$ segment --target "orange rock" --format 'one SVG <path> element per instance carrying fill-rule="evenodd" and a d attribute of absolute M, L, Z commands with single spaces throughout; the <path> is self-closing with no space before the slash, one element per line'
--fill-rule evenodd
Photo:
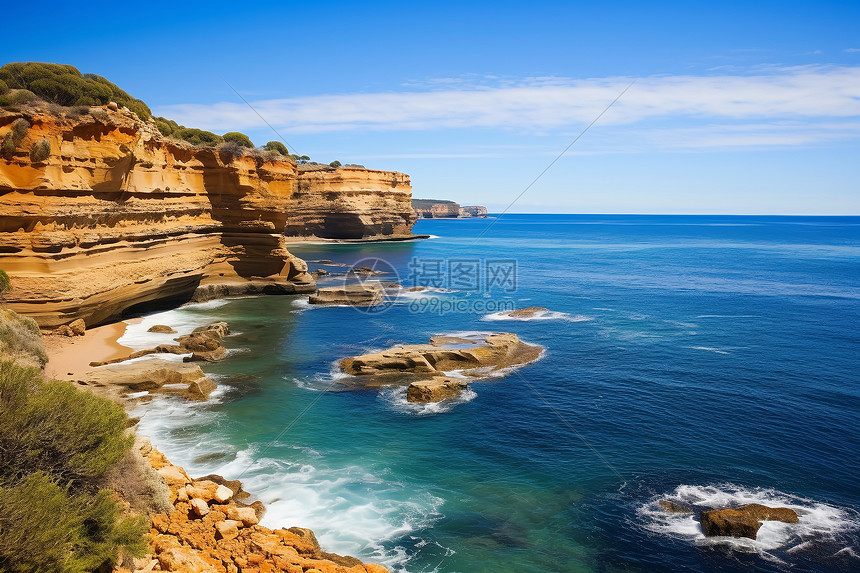
<path fill-rule="evenodd" d="M 240 522 L 233 520 L 227 520 L 216 523 L 216 528 L 219 534 L 222 539 L 230 539 L 238 535 L 238 527 Z"/>

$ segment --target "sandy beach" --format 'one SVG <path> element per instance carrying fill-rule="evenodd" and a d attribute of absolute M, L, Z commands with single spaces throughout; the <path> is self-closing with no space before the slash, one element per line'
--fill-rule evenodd
<path fill-rule="evenodd" d="M 87 329 L 83 336 L 70 337 L 52 334 L 44 334 L 44 340 L 49 359 L 45 370 L 46 376 L 51 379 L 68 380 L 83 380 L 92 367 L 89 366 L 90 362 L 104 361 L 127 356 L 133 350 L 118 343 L 118 339 L 124 334 L 128 325 L 139 319 L 109 324 Z"/>

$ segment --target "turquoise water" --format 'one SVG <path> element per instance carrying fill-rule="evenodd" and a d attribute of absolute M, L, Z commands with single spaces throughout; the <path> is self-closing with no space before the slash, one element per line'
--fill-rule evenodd
<path fill-rule="evenodd" d="M 258 297 L 209 302 L 151 315 L 130 329 L 123 342 L 143 348 L 163 340 L 144 331 L 153 323 L 166 323 L 183 332 L 215 320 L 227 320 L 235 333 L 225 341 L 232 353 L 224 362 L 203 366 L 222 386 L 210 403 L 194 404 L 162 396 L 140 406 L 141 432 L 192 474 L 218 473 L 241 480 L 268 505 L 264 525 L 312 527 L 328 550 L 384 563 L 394 571 L 725 571 L 753 568 L 765 571 L 860 571 L 860 455 L 860 218 L 778 217 L 509 215 L 499 220 L 420 220 L 414 231 L 435 236 L 420 242 L 354 245 L 298 245 L 290 249 L 303 258 L 351 264 L 370 256 L 381 259 L 397 272 L 380 277 L 383 282 L 426 283 L 439 288 L 398 298 L 382 312 L 310 307 L 298 297 Z M 344 391 L 336 360 L 399 343 L 422 343 L 435 333 L 505 331 L 546 348 L 541 360 L 499 378 L 475 383 L 458 401 L 428 406 L 407 404 L 403 388 Z M 757 541 L 705 540 L 692 518 L 661 513 L 654 502 L 662 497 L 713 507 L 754 501 L 796 507 L 802 516 L 799 526 L 764 525 Z M 502 320 L 497 309 L 540 305 L 553 311 L 534 320 Z M 310 267 L 343 273 L 344 267 L 310 263 Z M 335 275 L 319 284 L 338 284 Z"/>

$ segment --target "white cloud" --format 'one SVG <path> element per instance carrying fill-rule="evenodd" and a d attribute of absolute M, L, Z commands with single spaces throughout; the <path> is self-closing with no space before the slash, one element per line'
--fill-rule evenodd
<path fill-rule="evenodd" d="M 689 146 L 752 144 L 797 144 L 860 136 L 857 121 L 836 121 L 860 118 L 860 67 L 808 66 L 769 69 L 749 75 L 725 74 L 706 76 L 657 76 L 640 79 L 601 120 L 602 125 L 628 126 L 654 131 L 652 140 L 678 129 L 688 129 Z M 360 130 L 393 130 L 414 131 L 479 128 L 516 130 L 531 133 L 566 131 L 585 126 L 632 81 L 623 77 L 583 79 L 557 78 L 534 78 L 518 81 L 482 77 L 466 80 L 436 80 L 417 90 L 332 95 L 252 101 L 258 112 L 285 135 Z M 264 128 L 264 122 L 242 102 L 222 102 L 213 104 L 179 104 L 160 107 L 155 112 L 186 124 L 219 131 Z M 711 125 L 729 122 L 751 122 L 746 128 L 733 132 Z"/>

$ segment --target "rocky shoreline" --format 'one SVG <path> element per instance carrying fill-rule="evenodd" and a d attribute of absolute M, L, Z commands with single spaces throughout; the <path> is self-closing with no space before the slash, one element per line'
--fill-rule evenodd
<path fill-rule="evenodd" d="M 155 482 L 158 491 L 149 493 L 154 497 L 168 498 L 169 502 L 163 511 L 151 516 L 150 553 L 140 558 L 135 558 L 114 569 L 114 573 L 142 573 L 148 571 L 169 571 L 192 573 L 387 573 L 387 569 L 379 565 L 362 563 L 358 558 L 325 552 L 320 547 L 312 530 L 298 527 L 271 529 L 258 524 L 265 510 L 261 502 L 244 503 L 251 496 L 242 490 L 241 481 L 229 481 L 215 474 L 192 480 L 182 467 L 173 464 L 146 440 L 138 440 L 134 454 L 141 457 L 158 478 Z"/>
<path fill-rule="evenodd" d="M 140 558 L 128 558 L 114 569 L 114 573 L 142 573 L 148 571 L 173 571 L 187 573 L 384 573 L 388 570 L 381 565 L 365 564 L 356 558 L 326 552 L 320 547 L 312 530 L 299 527 L 271 529 L 258 524 L 266 509 L 260 501 L 250 502 L 251 494 L 243 490 L 241 482 L 213 475 L 192 479 L 183 468 L 172 463 L 145 438 L 138 436 L 135 445 L 118 473 L 115 490 L 130 511 L 148 515 L 151 522 L 148 553 Z M 230 333 L 227 323 L 215 322 L 181 336 L 168 325 L 158 325 L 149 331 L 177 335 L 175 345 L 161 345 L 142 351 L 116 352 L 112 358 L 90 362 L 90 369 L 76 383 L 79 388 L 122 404 L 126 408 L 157 393 L 174 395 L 182 399 L 206 400 L 216 385 L 200 368 L 198 361 L 217 361 L 227 356 L 221 340 Z M 87 329 L 69 326 L 47 334 L 52 342 L 50 354 L 63 344 L 70 345 L 87 334 Z M 157 356 L 183 356 L 184 361 L 163 359 Z M 85 345 L 79 352 L 88 352 Z"/>

